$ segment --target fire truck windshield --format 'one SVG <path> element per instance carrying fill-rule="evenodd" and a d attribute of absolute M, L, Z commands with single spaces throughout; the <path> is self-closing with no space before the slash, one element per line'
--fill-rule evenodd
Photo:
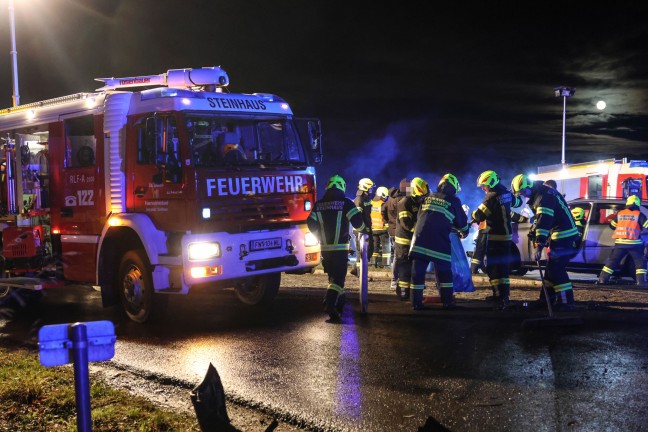
<path fill-rule="evenodd" d="M 185 122 L 193 162 L 196 167 L 207 167 L 249 165 L 289 165 L 306 163 L 306 156 L 294 127 L 290 121 L 284 118 L 270 118 L 258 119 L 210 116 L 206 115 L 188 115 Z"/>

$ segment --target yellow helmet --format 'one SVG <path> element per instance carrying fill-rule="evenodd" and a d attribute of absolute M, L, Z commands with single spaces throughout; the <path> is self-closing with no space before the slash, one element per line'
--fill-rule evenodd
<path fill-rule="evenodd" d="M 455 188 L 456 192 L 458 192 L 461 190 L 459 182 L 456 176 L 450 173 L 448 173 L 443 176 L 439 182 L 438 186 L 445 182 L 449 183 L 451 185 Z"/>
<path fill-rule="evenodd" d="M 630 205 L 640 206 L 641 202 L 640 198 L 639 197 L 635 195 L 632 195 L 628 197 L 626 202 L 626 206 L 632 206 Z"/>
<path fill-rule="evenodd" d="M 337 175 L 333 175 L 329 180 L 326 187 L 327 190 L 331 188 L 335 187 L 344 192 L 345 192 L 346 186 L 344 179 L 341 176 Z"/>
<path fill-rule="evenodd" d="M 378 187 L 376 191 L 376 197 L 383 199 L 387 198 L 389 192 L 387 188 L 388 187 L 380 186 L 382 187 Z"/>
<path fill-rule="evenodd" d="M 411 197 L 417 197 L 427 195 L 429 191 L 428 183 L 420 177 L 415 177 L 411 182 Z"/>
<path fill-rule="evenodd" d="M 374 186 L 374 182 L 371 179 L 367 178 L 362 178 L 359 182 L 358 186 L 359 190 L 364 191 L 368 191 Z"/>
<path fill-rule="evenodd" d="M 488 170 L 481 173 L 477 180 L 477 187 L 486 186 L 492 188 L 498 184 L 499 180 L 498 176 L 496 172 L 492 170 Z"/>
<path fill-rule="evenodd" d="M 533 188 L 533 183 L 528 176 L 523 174 L 519 174 L 512 179 L 511 185 L 511 189 L 514 194 L 518 194 L 522 189 L 529 188 Z"/>
<path fill-rule="evenodd" d="M 583 219 L 584 217 L 584 211 L 582 208 L 578 207 L 575 207 L 571 209 L 571 213 L 575 221 L 578 221 Z"/>

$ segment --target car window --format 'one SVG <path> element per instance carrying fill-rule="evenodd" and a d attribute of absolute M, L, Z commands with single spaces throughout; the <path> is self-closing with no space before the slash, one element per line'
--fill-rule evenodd
<path fill-rule="evenodd" d="M 622 210 L 625 206 L 621 204 L 600 203 L 596 205 L 596 210 L 595 217 L 591 218 L 590 224 L 594 224 L 605 225 L 610 223 L 618 211 Z"/>

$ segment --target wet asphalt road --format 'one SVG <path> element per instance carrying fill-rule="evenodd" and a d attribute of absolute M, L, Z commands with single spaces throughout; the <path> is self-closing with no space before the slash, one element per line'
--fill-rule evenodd
<path fill-rule="evenodd" d="M 482 301 L 461 301 L 462 308 L 455 311 L 432 310 L 416 312 L 383 289 L 389 281 L 376 277 L 370 288 L 369 314 L 361 315 L 353 291 L 341 325 L 326 324 L 322 306 L 324 275 L 284 276 L 282 289 L 273 306 L 264 310 L 241 305 L 231 291 L 204 292 L 176 298 L 163 322 L 144 326 L 125 321 L 112 309 L 102 309 L 98 293 L 87 289 L 74 290 L 67 288 L 46 295 L 38 312 L 0 320 L 1 337 L 34 341 L 41 325 L 107 319 L 115 321 L 118 339 L 113 363 L 126 368 L 192 385 L 202 380 L 210 361 L 220 373 L 227 395 L 248 405 L 263 408 L 288 421 L 304 425 L 304 429 L 346 431 L 416 431 L 430 416 L 451 431 L 648 431 L 648 311 L 580 310 L 584 325 L 573 327 L 551 327 L 525 332 L 520 325 L 524 319 L 546 317 L 546 311 L 532 312 L 520 309 L 507 312 L 494 312 Z M 348 285 L 354 291 L 354 279 Z"/>

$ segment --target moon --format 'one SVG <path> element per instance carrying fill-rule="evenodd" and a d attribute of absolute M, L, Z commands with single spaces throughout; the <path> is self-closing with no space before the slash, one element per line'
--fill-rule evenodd
<path fill-rule="evenodd" d="M 597 109 L 602 110 L 606 108 L 606 102 L 601 100 L 602 101 L 598 101 L 596 104 Z"/>

